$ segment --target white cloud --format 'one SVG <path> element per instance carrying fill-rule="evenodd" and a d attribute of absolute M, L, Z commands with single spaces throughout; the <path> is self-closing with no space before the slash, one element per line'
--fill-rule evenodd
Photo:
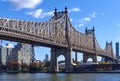
<path fill-rule="evenodd" d="M 71 17 L 70 19 L 71 23 L 73 20 Z"/>
<path fill-rule="evenodd" d="M 119 40 L 120 40 L 120 37 L 116 38 Z"/>
<path fill-rule="evenodd" d="M 34 17 L 35 18 L 43 18 L 47 16 L 52 16 L 53 15 L 53 11 L 47 12 L 43 12 L 43 10 L 41 9 L 37 9 L 37 10 L 25 13 L 28 15 L 30 15 Z"/>
<path fill-rule="evenodd" d="M 80 11 L 80 8 L 72 8 L 67 10 L 69 11 L 67 12 L 76 12 Z"/>
<path fill-rule="evenodd" d="M 82 21 L 87 22 L 91 21 L 90 20 L 90 17 L 86 17 L 82 19 Z"/>
<path fill-rule="evenodd" d="M 24 9 L 24 8 L 29 9 L 30 7 L 30 9 L 34 8 L 39 4 L 41 4 L 43 0 L 23 0 L 25 1 L 21 0 L 1 0 L 4 1 L 10 2 L 11 5 L 12 3 L 13 8 L 17 10 Z"/>
<path fill-rule="evenodd" d="M 82 23 L 77 26 L 81 27 L 85 25 L 85 24 Z"/>
<path fill-rule="evenodd" d="M 106 15 L 103 13 L 101 13 L 101 15 Z"/>
<path fill-rule="evenodd" d="M 82 19 L 79 20 L 81 21 L 77 21 L 81 24 L 77 25 L 80 27 L 83 26 L 91 20 L 91 18 L 90 17 L 86 17 Z"/>
<path fill-rule="evenodd" d="M 96 16 L 96 12 L 94 12 L 91 14 L 90 15 L 91 18 L 95 18 Z"/>
<path fill-rule="evenodd" d="M 43 10 L 41 9 L 36 10 L 34 13 L 33 11 L 26 13 L 29 15 L 31 15 L 35 18 L 41 17 L 42 15 Z"/>
<path fill-rule="evenodd" d="M 117 26 L 120 26 L 120 24 L 117 24 Z"/>
<path fill-rule="evenodd" d="M 35 18 L 43 18 L 47 16 L 52 16 L 54 11 L 45 12 L 44 13 L 42 9 L 36 9 L 38 10 L 28 12 L 25 14 L 33 16 Z M 76 12 L 80 11 L 80 8 L 72 8 L 67 11 L 71 12 Z M 72 21 L 72 20 L 73 19 L 69 20 Z"/>
<path fill-rule="evenodd" d="M 51 16 L 53 15 L 53 11 L 48 11 L 50 12 L 46 12 L 42 14 L 42 17 Z"/>
<path fill-rule="evenodd" d="M 96 17 L 96 12 L 94 12 L 87 17 L 85 17 L 79 20 L 78 23 L 80 23 L 78 26 L 80 27 L 85 25 L 86 24 L 91 21 L 91 19 Z"/>

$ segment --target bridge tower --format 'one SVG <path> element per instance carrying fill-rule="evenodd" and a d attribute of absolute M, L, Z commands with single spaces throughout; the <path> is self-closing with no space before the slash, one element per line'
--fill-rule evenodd
<path fill-rule="evenodd" d="M 59 69 L 58 65 L 58 62 L 57 57 L 61 55 L 63 55 L 65 58 L 65 71 L 68 72 L 72 72 L 73 69 L 72 64 L 72 58 L 71 57 L 72 49 L 70 45 L 69 35 L 69 31 L 68 33 L 69 29 L 67 23 L 68 25 L 67 21 L 68 23 L 67 19 L 68 11 L 67 12 L 67 7 L 65 7 L 65 11 L 59 12 L 58 13 L 56 8 L 55 7 L 54 17 L 56 18 L 54 18 L 56 21 L 57 17 L 58 19 L 61 14 L 65 14 L 66 15 L 65 24 L 65 34 L 66 40 L 68 47 L 67 48 L 63 48 L 55 47 L 51 48 L 51 55 L 50 68 L 50 72 L 57 72 L 59 71 L 58 67 Z M 56 32 L 57 28 L 56 26 L 55 28 L 56 36 L 57 34 L 57 30 Z"/>
<path fill-rule="evenodd" d="M 106 40 L 106 46 L 105 50 L 109 52 L 107 54 L 112 57 L 112 58 L 104 56 L 103 58 L 102 56 L 102 61 L 111 63 L 115 63 L 115 60 L 113 59 L 114 57 L 112 45 L 112 40 L 111 42 L 107 42 Z M 118 51 L 118 50 L 117 49 L 117 51 Z"/>
<path fill-rule="evenodd" d="M 89 29 L 89 31 L 86 27 L 85 34 L 86 34 L 90 36 L 93 40 L 93 44 L 94 54 L 87 53 L 83 53 L 83 63 L 86 63 L 88 59 L 88 58 L 92 58 L 94 63 L 97 63 L 97 58 L 96 47 L 95 34 L 95 30 L 93 26 L 93 29 Z"/>

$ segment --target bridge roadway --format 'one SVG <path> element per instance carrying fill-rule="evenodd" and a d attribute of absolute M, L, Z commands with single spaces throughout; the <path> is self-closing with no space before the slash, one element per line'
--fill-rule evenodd
<path fill-rule="evenodd" d="M 1 28 L 0 26 L 0 39 L 8 40 L 13 41 L 26 43 L 34 45 L 35 45 L 39 46 L 37 45 L 44 46 L 52 48 L 66 48 L 69 46 L 65 43 L 60 43 L 55 41 L 51 39 L 45 38 L 43 38 L 39 36 L 34 35 L 20 31 L 6 28 Z M 86 49 L 73 46 L 72 45 L 73 51 L 75 51 L 85 53 L 94 54 L 94 50 L 88 50 Z M 108 55 L 105 55 L 101 52 L 97 52 L 96 50 L 96 53 L 100 56 L 105 57 L 107 57 L 112 58 Z"/>
<path fill-rule="evenodd" d="M 68 48 L 72 48 L 72 51 L 81 52 L 85 54 L 87 55 L 84 57 L 88 59 L 87 54 L 89 54 L 93 56 L 99 55 L 105 57 L 111 58 L 112 59 L 116 59 L 113 54 L 112 44 L 110 43 L 106 43 L 106 47 L 103 51 L 103 48 L 102 50 L 98 43 L 95 36 L 94 28 L 89 30 L 87 29 L 85 30 L 85 34 L 83 34 L 74 29 L 74 28 L 72 25 L 68 16 L 68 12 L 66 8 L 65 11 L 59 12 L 58 13 L 56 9 L 53 17 L 46 22 L 37 22 L 27 21 L 19 20 L 4 18 L 0 18 L 0 39 L 8 40 L 13 41 L 27 43 L 34 45 L 37 45 L 49 47 L 52 49 L 56 49 L 55 48 L 59 49 L 63 49 L 63 50 Z"/>

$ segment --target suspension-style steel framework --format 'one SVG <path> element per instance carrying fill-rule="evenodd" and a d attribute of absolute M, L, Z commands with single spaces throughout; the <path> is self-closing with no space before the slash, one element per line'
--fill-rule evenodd
<path fill-rule="evenodd" d="M 102 56 L 106 56 L 111 58 L 116 59 L 114 55 L 113 54 L 112 44 L 110 43 L 109 45 L 107 42 L 106 47 L 103 51 L 99 45 L 95 36 L 95 34 L 93 30 L 87 30 L 86 28 L 86 33 L 84 34 L 78 31 L 73 27 L 69 18 L 68 15 L 67 9 L 64 10 L 66 11 L 58 12 L 57 13 L 57 9 L 55 9 L 54 16 L 47 21 L 45 22 L 36 22 L 20 20 L 5 18 L 0 18 L 0 38 L 3 39 L 11 40 L 16 41 L 29 43 L 33 45 L 41 45 L 49 47 L 51 47 L 66 48 L 71 47 L 73 50 L 87 53 L 100 55 Z"/>

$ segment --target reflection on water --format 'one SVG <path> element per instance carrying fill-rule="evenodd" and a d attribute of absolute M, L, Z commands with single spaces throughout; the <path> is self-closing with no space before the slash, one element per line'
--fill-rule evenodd
<path fill-rule="evenodd" d="M 93 73 L 94 74 L 86 73 L 82 73 L 74 74 L 76 73 L 72 74 L 66 74 L 58 73 L 54 74 L 46 73 L 23 73 L 13 74 L 1 73 L 0 76 L 0 81 L 120 81 L 120 74 L 99 74 L 95 73 L 97 74 Z"/>

